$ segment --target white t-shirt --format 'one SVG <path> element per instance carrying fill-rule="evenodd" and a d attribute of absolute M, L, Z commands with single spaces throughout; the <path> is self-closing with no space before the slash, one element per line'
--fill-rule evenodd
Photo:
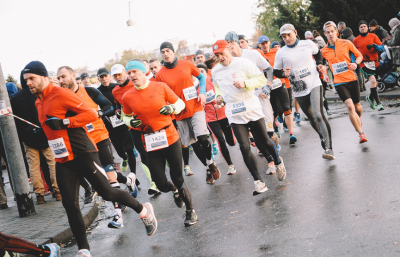
<path fill-rule="evenodd" d="M 251 61 L 262 71 L 266 69 L 271 66 L 267 60 L 256 50 L 254 50 L 242 49 L 242 58 L 245 58 Z"/>
<path fill-rule="evenodd" d="M 287 46 L 285 46 L 279 50 L 278 50 L 275 58 L 274 69 L 281 70 L 285 68 L 291 68 L 291 73 L 289 79 L 293 93 L 295 97 L 299 97 L 304 96 L 309 94 L 313 88 L 317 87 L 322 85 L 316 66 L 313 56 L 318 53 L 318 47 L 310 40 L 300 40 L 296 46 L 291 48 Z"/>
<path fill-rule="evenodd" d="M 228 66 L 224 66 L 218 63 L 212 70 L 212 74 L 214 86 L 219 87 L 221 91 L 221 94 L 226 104 L 225 111 L 227 117 L 230 124 L 232 123 L 239 124 L 246 124 L 251 121 L 256 121 L 264 117 L 260 103 L 258 99 L 254 94 L 254 89 L 247 90 L 236 88 L 233 84 L 234 81 L 245 81 L 260 75 L 262 73 L 254 63 L 247 59 L 239 57 L 234 57 L 233 61 Z"/>

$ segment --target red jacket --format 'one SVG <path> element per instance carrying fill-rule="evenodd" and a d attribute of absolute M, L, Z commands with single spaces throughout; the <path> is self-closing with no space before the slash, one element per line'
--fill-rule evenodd
<path fill-rule="evenodd" d="M 213 100 L 210 102 L 209 100 L 204 106 L 204 108 L 206 116 L 206 121 L 207 123 L 219 120 L 226 118 L 225 111 L 225 107 L 224 107 L 217 109 L 213 106 L 217 103 L 215 102 L 217 101 Z M 210 78 L 207 78 L 206 82 L 206 102 L 207 102 L 207 98 L 211 99 L 213 94 L 215 100 L 215 92 L 214 86 Z M 198 94 L 199 94 L 200 89 L 200 85 L 197 90 Z"/>

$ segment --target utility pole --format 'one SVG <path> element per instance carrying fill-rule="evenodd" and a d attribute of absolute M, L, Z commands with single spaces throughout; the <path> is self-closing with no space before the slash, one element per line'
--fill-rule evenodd
<path fill-rule="evenodd" d="M 19 217 L 24 217 L 32 214 L 36 214 L 28 180 L 28 179 L 18 136 L 14 119 L 12 116 L 0 115 L 0 129 L 9 166 L 11 178 L 13 185 L 19 213 Z M 0 63 L 0 109 L 11 108 L 10 102 L 1 65 Z"/>

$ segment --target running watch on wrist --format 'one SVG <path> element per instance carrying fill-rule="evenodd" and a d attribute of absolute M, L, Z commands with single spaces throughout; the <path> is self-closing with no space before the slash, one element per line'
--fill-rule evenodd
<path fill-rule="evenodd" d="M 70 124 L 70 120 L 68 119 L 63 119 L 63 123 L 66 127 L 67 126 Z"/>

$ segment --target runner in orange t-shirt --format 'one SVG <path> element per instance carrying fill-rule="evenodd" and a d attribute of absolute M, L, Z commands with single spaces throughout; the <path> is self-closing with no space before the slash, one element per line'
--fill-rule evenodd
<path fill-rule="evenodd" d="M 143 64 L 137 61 L 129 61 L 126 66 L 126 70 L 130 79 L 135 86 L 125 94 L 122 101 L 126 115 L 123 120 L 126 125 L 138 129 L 141 133 L 143 142 L 145 145 L 148 156 L 151 174 L 158 188 L 163 192 L 173 192 L 173 197 L 176 205 L 180 208 L 186 205 L 185 219 L 184 223 L 186 227 L 197 223 L 197 216 L 193 208 L 191 194 L 189 188 L 184 182 L 182 166 L 182 150 L 179 135 L 175 127 L 172 122 L 171 114 L 178 115 L 185 107 L 184 103 L 165 83 L 159 82 L 150 82 L 145 75 L 146 70 Z M 168 161 L 171 179 L 173 183 L 167 180 L 165 173 L 165 169 L 166 161 Z"/>
<path fill-rule="evenodd" d="M 23 76 L 32 93 L 38 97 L 35 104 L 38 111 L 39 120 L 48 139 L 50 147 L 54 154 L 56 159 L 57 180 L 70 226 L 77 243 L 79 250 L 78 255 L 84 251 L 90 257 L 89 246 L 86 234 L 85 223 L 79 205 L 79 178 L 85 177 L 102 198 L 108 201 L 117 201 L 135 210 L 140 216 L 144 222 L 149 237 L 157 231 L 157 221 L 151 203 L 141 204 L 126 191 L 111 187 L 99 160 L 96 147 L 85 128 L 86 124 L 96 121 L 98 115 L 82 99 L 68 89 L 55 86 L 49 81 L 47 70 L 41 62 L 34 61 L 25 66 Z"/>
<path fill-rule="evenodd" d="M 136 198 L 137 196 L 137 189 L 135 184 L 136 176 L 132 171 L 127 177 L 116 171 L 113 154 L 108 132 L 101 117 L 104 115 L 107 116 L 112 116 L 114 113 L 112 104 L 95 88 L 91 87 L 77 86 L 73 69 L 67 66 L 61 66 L 57 72 L 57 76 L 60 86 L 68 89 L 75 93 L 79 97 L 87 104 L 89 105 L 98 116 L 96 121 L 86 124 L 86 129 L 91 137 L 93 138 L 98 150 L 100 161 L 111 185 L 114 188 L 120 189 L 120 183 L 126 184 L 132 196 Z M 119 228 L 123 227 L 123 223 L 121 207 L 118 202 L 113 202 L 115 213 L 113 220 L 107 225 L 111 228 Z"/>
<path fill-rule="evenodd" d="M 377 35 L 373 33 L 368 33 L 368 25 L 366 21 L 363 20 L 359 22 L 359 27 L 360 35 L 353 40 L 353 44 L 356 46 L 363 56 L 362 64 L 360 62 L 361 71 L 368 79 L 371 85 L 370 88 L 370 95 L 366 96 L 366 100 L 370 103 L 370 107 L 375 110 L 376 108 L 374 101 L 375 101 L 379 112 L 384 109 L 379 99 L 377 88 L 377 81 L 375 76 L 376 72 L 376 67 L 379 67 L 379 62 L 378 49 L 384 50 L 378 46 L 382 46 L 382 44 Z"/>
<path fill-rule="evenodd" d="M 204 110 L 202 106 L 205 102 L 206 84 L 206 78 L 192 62 L 183 60 L 178 60 L 175 56 L 174 49 L 171 43 L 165 42 L 160 45 L 160 51 L 164 61 L 164 65 L 156 76 L 156 81 L 164 82 L 171 88 L 178 97 L 184 101 L 186 108 L 180 113 L 175 116 L 179 130 L 180 135 L 183 146 L 187 146 L 192 145 L 196 155 L 205 166 L 208 166 L 206 178 L 206 183 L 212 183 L 220 177 L 220 172 L 212 159 L 212 148 L 210 142 L 206 139 L 209 134 L 206 122 Z M 200 85 L 200 94 L 198 95 L 192 80 L 192 75 L 198 78 Z"/>

